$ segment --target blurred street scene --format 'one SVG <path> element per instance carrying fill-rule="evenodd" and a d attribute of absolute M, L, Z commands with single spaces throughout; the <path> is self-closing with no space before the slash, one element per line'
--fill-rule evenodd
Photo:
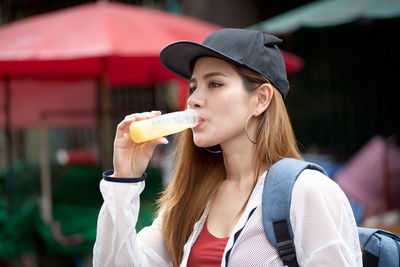
<path fill-rule="evenodd" d="M 381 228 L 400 234 L 400 146 L 400 74 L 399 61 L 400 0 L 298 0 L 294 1 L 228 0 L 123 0 L 119 1 L 59 0 L 2 0 L 0 4 L 0 266 L 91 266 L 91 256 L 96 234 L 97 217 L 102 201 L 98 186 L 104 171 L 112 168 L 112 147 L 116 125 L 128 114 L 156 110 L 166 113 L 184 109 L 188 93 L 187 82 L 163 68 L 157 57 L 164 46 L 178 40 L 201 41 L 210 33 L 223 27 L 251 28 L 274 34 L 285 40 L 281 46 L 291 87 L 286 103 L 304 159 L 320 164 L 345 192 L 351 202 L 358 225 Z M 162 189 L 170 180 L 173 173 L 175 140 L 175 136 L 168 136 L 170 144 L 157 147 L 147 172 L 148 176 L 142 198 L 137 231 L 151 223 L 156 208 L 155 201 Z"/>

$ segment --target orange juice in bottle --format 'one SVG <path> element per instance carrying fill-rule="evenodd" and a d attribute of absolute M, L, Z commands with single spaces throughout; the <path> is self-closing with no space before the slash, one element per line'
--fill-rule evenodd
<path fill-rule="evenodd" d="M 131 138 L 135 143 L 139 143 L 144 142 L 165 136 L 179 132 L 189 128 L 195 127 L 198 123 L 198 115 L 196 110 L 190 109 L 184 110 L 186 111 L 175 112 L 163 115 L 149 119 L 132 122 L 129 129 Z"/>

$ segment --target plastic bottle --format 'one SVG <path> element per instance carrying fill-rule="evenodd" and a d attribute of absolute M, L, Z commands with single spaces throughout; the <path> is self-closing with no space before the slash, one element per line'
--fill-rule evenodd
<path fill-rule="evenodd" d="M 150 119 L 132 122 L 129 129 L 131 138 L 134 142 L 139 143 L 151 140 L 172 134 L 182 131 L 189 128 L 195 127 L 198 123 L 198 112 L 192 109 L 188 109 L 184 111 L 170 113 L 166 114 L 156 117 Z"/>

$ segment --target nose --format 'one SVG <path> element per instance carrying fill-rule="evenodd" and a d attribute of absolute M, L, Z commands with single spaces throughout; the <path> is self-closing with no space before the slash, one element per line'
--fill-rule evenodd
<path fill-rule="evenodd" d="M 191 94 L 187 101 L 188 106 L 192 108 L 199 108 L 203 106 L 204 105 L 204 101 L 203 96 L 200 94 L 199 90 L 200 91 L 198 87 L 192 94 Z"/>

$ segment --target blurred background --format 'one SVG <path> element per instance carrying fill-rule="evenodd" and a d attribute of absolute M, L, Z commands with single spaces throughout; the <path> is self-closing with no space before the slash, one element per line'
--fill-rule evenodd
<path fill-rule="evenodd" d="M 49 0 L 1 0 L 0 5 L 0 266 L 91 266 L 91 256 L 96 233 L 97 217 L 102 201 L 98 186 L 102 171 L 112 168 L 112 145 L 116 126 L 127 114 L 160 109 L 164 113 L 181 110 L 186 106 L 187 82 L 162 68 L 157 55 L 166 44 L 179 40 L 202 41 L 208 34 L 222 27 L 251 28 L 274 34 L 284 40 L 282 48 L 291 87 L 286 103 L 303 157 L 322 165 L 333 179 L 341 186 L 350 200 L 358 225 L 383 228 L 400 234 L 399 198 L 400 180 L 399 116 L 400 112 L 400 55 L 399 50 L 400 0 L 297 0 L 291 1 L 231 0 L 127 0 L 123 1 Z M 151 223 L 155 209 L 154 201 L 172 176 L 173 164 L 174 136 L 170 136 L 170 145 L 158 147 L 147 171 L 149 176 L 143 193 L 137 231 Z"/>

